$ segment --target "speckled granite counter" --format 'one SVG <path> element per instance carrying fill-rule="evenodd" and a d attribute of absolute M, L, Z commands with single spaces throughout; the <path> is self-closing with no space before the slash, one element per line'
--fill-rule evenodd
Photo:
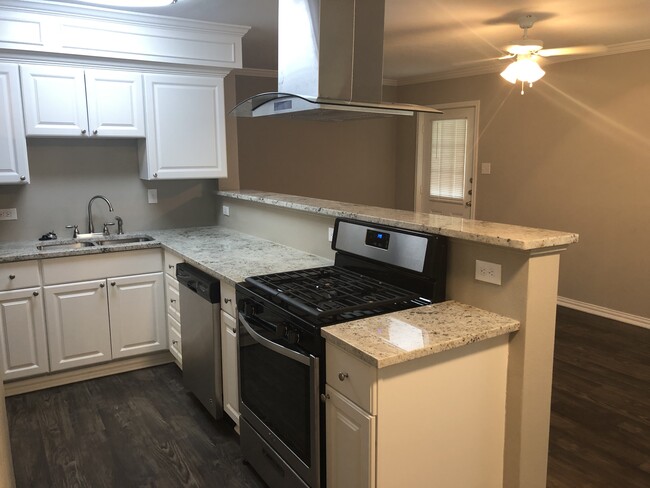
<path fill-rule="evenodd" d="M 321 335 L 329 342 L 343 349 L 374 367 L 382 368 L 501 335 L 517 331 L 520 325 L 518 321 L 474 307 L 453 301 L 448 301 L 440 303 L 387 314 L 322 328 Z"/>
<path fill-rule="evenodd" d="M 373 223 L 396 226 L 401 228 L 444 235 L 449 237 L 516 249 L 529 250 L 567 245 L 578 241 L 578 235 L 573 233 L 502 224 L 441 215 L 422 213 L 326 200 L 251 190 L 217 191 L 219 196 L 253 202 L 327 216 L 358 219 Z"/>
<path fill-rule="evenodd" d="M 216 226 L 207 227 L 153 231 L 145 231 L 141 233 L 154 237 L 155 241 L 115 245 L 108 247 L 93 247 L 77 249 L 63 249 L 39 251 L 36 247 L 39 241 L 0 242 L 0 264 L 9 262 L 91 254 L 95 254 L 161 247 L 176 253 L 189 263 L 218 278 L 232 284 L 242 281 L 248 276 L 331 265 L 330 260 L 240 232 Z"/>

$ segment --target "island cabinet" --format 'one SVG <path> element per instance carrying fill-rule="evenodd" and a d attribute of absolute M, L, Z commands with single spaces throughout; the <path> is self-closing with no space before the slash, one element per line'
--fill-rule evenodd
<path fill-rule="evenodd" d="M 147 108 L 146 121 L 146 139 L 139 140 L 140 177 L 145 180 L 222 178 L 227 176 L 224 92 L 224 75 L 209 76 L 165 74 L 144 74 L 145 103 Z"/>
<path fill-rule="evenodd" d="M 330 342 L 326 343 L 326 389 L 324 398 L 326 423 L 326 474 L 328 488 L 356 487 L 388 488 L 406 486 L 423 486 L 453 488 L 501 488 L 503 484 L 503 463 L 508 334 L 476 343 L 383 367 L 373 366 Z"/>
<path fill-rule="evenodd" d="M 11 263 L 0 265 L 0 358 L 2 366 L 3 380 L 11 380 L 48 372 L 49 366 L 40 276 L 37 261 L 27 261 L 18 263 Z"/>
<path fill-rule="evenodd" d="M 179 284 L 176 278 L 176 268 L 177 264 L 182 263 L 183 259 L 171 252 L 165 251 L 164 256 L 166 303 L 166 314 L 169 349 L 177 364 L 182 370 L 182 345 L 180 303 Z"/>
<path fill-rule="evenodd" d="M 145 137 L 144 116 L 144 104 L 141 73 L 106 69 L 85 69 L 81 67 L 53 66 L 22 64 L 20 70 L 24 111 L 25 130 L 27 136 L 92 137 Z"/>
<path fill-rule="evenodd" d="M 67 257 L 43 260 L 42 265 L 48 340 L 51 371 L 57 371 L 167 349 L 167 335 L 164 317 L 162 260 L 158 249 L 95 255 Z"/>
<path fill-rule="evenodd" d="M 18 64 L 0 63 L 0 107 L 2 107 L 0 114 L 0 184 L 25 184 L 30 182 L 27 151 L 23 120 L 23 113 Z"/>
<path fill-rule="evenodd" d="M 222 366 L 223 402 L 224 410 L 235 422 L 237 432 L 239 427 L 239 419 L 240 415 L 239 406 L 239 385 L 238 362 L 238 342 L 237 313 L 235 297 L 235 288 L 227 283 L 221 282 L 221 332 Z"/>

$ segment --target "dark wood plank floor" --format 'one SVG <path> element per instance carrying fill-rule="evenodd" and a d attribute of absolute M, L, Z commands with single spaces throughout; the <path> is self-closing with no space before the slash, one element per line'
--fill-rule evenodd
<path fill-rule="evenodd" d="M 558 313 L 554 366 L 548 477 L 547 488 L 650 488 L 650 330 L 616 322 L 561 308 Z"/>
<path fill-rule="evenodd" d="M 265 487 L 264 483 L 241 460 L 238 438 L 229 419 L 214 421 L 196 400 L 183 390 L 181 373 L 174 364 L 147 369 L 12 397 L 6 399 L 17 488 L 56 488 L 60 487 L 117 488 L 150 487 L 154 488 L 209 487 Z"/>
<path fill-rule="evenodd" d="M 241 460 L 237 438 L 228 420 L 214 422 L 193 397 L 184 392 L 179 371 L 173 364 L 7 398 L 12 448 L 18 488 L 59 487 L 153 487 L 157 488 L 198 487 L 264 487 L 263 483 Z M 650 330 L 610 322 L 560 308 L 556 339 L 549 460 L 548 488 L 650 488 Z"/>

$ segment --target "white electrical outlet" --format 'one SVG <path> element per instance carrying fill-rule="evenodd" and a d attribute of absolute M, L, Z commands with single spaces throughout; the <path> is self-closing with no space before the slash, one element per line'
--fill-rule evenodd
<path fill-rule="evenodd" d="M 222 208 L 222 212 L 224 216 L 229 216 L 230 214 L 229 206 L 223 205 Z"/>
<path fill-rule="evenodd" d="M 328 229 L 328 241 L 331 242 L 332 242 L 333 238 L 334 228 L 330 227 Z"/>
<path fill-rule="evenodd" d="M 501 265 L 499 264 L 476 260 L 475 277 L 476 280 L 494 284 L 501 285 Z"/>
<path fill-rule="evenodd" d="M 153 204 L 158 203 L 157 190 L 158 189 L 149 189 L 148 192 L 148 203 Z"/>
<path fill-rule="evenodd" d="M 11 208 L 7 209 L 0 209 L 0 220 L 17 220 L 17 210 L 14 208 Z"/>
<path fill-rule="evenodd" d="M 491 174 L 491 163 L 482 163 L 481 166 L 481 174 Z"/>

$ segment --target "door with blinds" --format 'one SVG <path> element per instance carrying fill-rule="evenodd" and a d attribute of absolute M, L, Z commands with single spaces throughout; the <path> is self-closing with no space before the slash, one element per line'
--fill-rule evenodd
<path fill-rule="evenodd" d="M 443 106 L 435 106 L 445 113 L 441 115 L 429 114 L 420 114 L 418 121 L 418 156 L 415 207 L 416 211 L 428 212 L 467 218 L 474 218 L 473 196 L 474 192 L 476 147 L 476 129 L 478 125 L 478 102 L 468 102 L 462 105 L 458 104 Z"/>

